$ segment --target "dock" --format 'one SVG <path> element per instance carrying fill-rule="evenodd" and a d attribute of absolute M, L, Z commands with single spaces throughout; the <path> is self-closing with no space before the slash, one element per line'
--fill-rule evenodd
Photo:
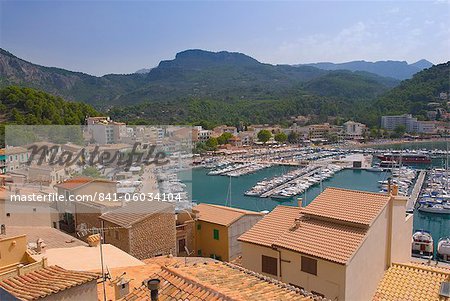
<path fill-rule="evenodd" d="M 296 177 L 295 178 L 276 187 L 260 195 L 260 197 L 265 198 L 270 196 L 274 194 L 275 192 L 276 191 L 284 188 L 285 187 L 289 186 L 289 184 L 295 181 L 299 178 L 308 176 L 314 174 L 321 167 L 314 167 L 313 169 Z"/>
<path fill-rule="evenodd" d="M 422 186 L 426 176 L 426 171 L 422 170 L 419 174 L 411 194 L 408 199 L 406 207 L 406 211 L 411 213 L 414 209 L 420 193 Z"/>

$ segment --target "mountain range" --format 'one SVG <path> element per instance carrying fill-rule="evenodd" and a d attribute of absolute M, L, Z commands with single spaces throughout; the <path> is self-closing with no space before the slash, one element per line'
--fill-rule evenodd
<path fill-rule="evenodd" d="M 379 61 L 375 62 L 359 61 L 354 61 L 342 63 L 337 63 L 323 62 L 299 65 L 296 66 L 311 66 L 325 70 L 339 70 L 360 71 L 364 71 L 376 74 L 380 76 L 393 78 L 402 80 L 411 78 L 414 74 L 424 69 L 429 68 L 434 65 L 432 63 L 424 59 L 423 59 L 409 65 L 406 61 Z"/>
<path fill-rule="evenodd" d="M 84 101 L 99 108 L 132 105 L 149 102 L 156 102 L 189 99 L 211 99 L 223 101 L 274 99 L 284 98 L 293 94 L 298 95 L 316 93 L 323 95 L 330 94 L 322 86 L 336 90 L 342 85 L 371 85 L 366 90 L 364 97 L 374 97 L 399 83 L 397 79 L 383 77 L 365 72 L 329 71 L 310 66 L 271 65 L 262 63 L 244 54 L 223 51 L 219 52 L 211 52 L 200 50 L 188 50 L 178 53 L 173 60 L 161 61 L 157 67 L 134 74 L 111 74 L 98 77 L 79 72 L 74 72 L 59 68 L 40 66 L 19 58 L 0 48 L 0 86 L 17 85 L 36 88 L 72 100 Z"/>
<path fill-rule="evenodd" d="M 229 124 L 248 123 L 283 123 L 293 116 L 311 114 L 317 116 L 317 121 L 325 121 L 330 116 L 349 118 L 372 125 L 378 124 L 380 114 L 391 109 L 397 113 L 414 111 L 425 116 L 426 102 L 448 86 L 448 78 L 442 75 L 448 70 L 448 63 L 435 66 L 420 72 L 411 79 L 403 81 L 363 70 L 328 70 L 306 65 L 297 66 L 264 64 L 244 54 L 223 51 L 215 52 L 200 50 L 188 50 L 178 53 L 174 59 L 162 61 L 154 68 L 133 74 L 111 74 L 99 77 L 58 68 L 37 65 L 19 58 L 0 48 L 0 87 L 15 86 L 32 88 L 71 100 L 85 102 L 116 119 L 132 123 L 205 123 L 212 124 L 225 123 Z M 388 64 L 412 66 L 418 70 L 430 65 L 426 60 L 410 65 L 400 62 L 384 62 Z M 420 91 L 414 90 L 410 83 L 419 83 L 425 81 Z M 12 90 L 11 97 L 16 98 L 24 94 L 19 90 Z M 416 96 L 426 89 L 426 97 Z M 35 114 L 39 120 L 41 114 Z M 29 114 L 24 109 L 23 114 Z"/>

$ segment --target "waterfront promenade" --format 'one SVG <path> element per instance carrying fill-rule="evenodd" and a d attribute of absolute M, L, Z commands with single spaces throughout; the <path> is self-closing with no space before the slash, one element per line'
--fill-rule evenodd
<path fill-rule="evenodd" d="M 424 181 L 426 176 L 426 171 L 422 169 L 419 174 L 411 194 L 408 199 L 406 207 L 407 212 L 412 212 L 414 209 L 422 187 Z"/>

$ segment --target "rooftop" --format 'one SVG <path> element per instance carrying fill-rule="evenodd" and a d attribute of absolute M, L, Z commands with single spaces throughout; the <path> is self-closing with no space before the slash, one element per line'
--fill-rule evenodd
<path fill-rule="evenodd" d="M 149 300 L 149 290 L 141 285 L 143 279 L 157 278 L 161 281 L 159 293 L 160 300 L 277 300 L 313 300 L 313 295 L 287 284 L 282 283 L 277 280 L 258 274 L 232 264 L 215 261 L 207 258 L 187 258 L 187 265 L 183 258 L 157 258 L 146 260 L 147 265 L 140 268 L 140 276 L 132 271 L 129 274 L 127 269 L 112 272 L 113 278 L 123 272 L 127 272 L 126 277 L 134 279 L 129 294 L 120 301 Z"/>
<path fill-rule="evenodd" d="M 23 147 L 16 146 L 14 147 L 7 147 L 5 150 L 5 154 L 8 155 L 23 153 L 29 152 L 28 151 L 27 149 Z"/>
<path fill-rule="evenodd" d="M 133 224 L 137 223 L 156 213 L 174 213 L 174 206 L 170 203 L 166 202 L 150 201 L 141 201 L 137 202 L 129 202 L 124 206 L 109 212 L 102 214 L 99 218 L 125 228 L 131 228 Z"/>
<path fill-rule="evenodd" d="M 341 264 L 346 264 L 352 257 L 363 241 L 367 230 L 362 228 L 343 225 L 321 220 L 309 219 L 306 217 L 305 221 L 301 221 L 299 226 L 290 229 L 281 234 L 279 238 L 275 241 L 273 245 L 312 256 L 321 258 Z"/>
<path fill-rule="evenodd" d="M 79 285 L 98 279 L 100 275 L 90 272 L 85 272 L 66 270 L 58 266 L 51 266 L 32 272 L 23 275 L 10 278 L 0 281 L 0 287 L 7 291 L 20 300 L 37 300 Z"/>
<path fill-rule="evenodd" d="M 108 180 L 104 179 L 100 179 L 87 177 L 76 177 L 78 178 L 73 178 L 65 181 L 61 183 L 55 185 L 54 187 L 61 188 L 68 190 L 74 190 L 79 188 L 90 183 L 96 182 L 103 183 L 116 183 L 113 181 Z"/>
<path fill-rule="evenodd" d="M 406 300 L 411 301 L 434 300 L 444 301 L 450 299 L 439 296 L 441 282 L 450 281 L 450 269 L 440 268 L 415 263 L 399 264 L 394 263 L 385 273 L 383 278 L 379 284 L 373 299 L 375 301 L 383 301 Z"/>
<path fill-rule="evenodd" d="M 337 188 L 327 188 L 307 206 L 303 208 L 302 213 L 307 215 L 320 217 L 358 224 L 368 226 L 370 226 L 387 204 L 389 202 L 390 196 L 386 194 L 375 193 Z"/>
<path fill-rule="evenodd" d="M 99 246 L 95 247 L 79 246 L 74 247 L 48 249 L 45 253 L 38 255 L 32 255 L 33 258 L 39 261 L 42 257 L 46 257 L 49 265 L 57 265 L 67 269 L 87 271 L 99 271 L 101 268 L 101 262 Z M 142 266 L 144 263 L 113 245 L 107 244 L 102 245 L 104 265 L 111 269 L 112 268 L 130 266 Z"/>
<path fill-rule="evenodd" d="M 285 232 L 293 223 L 296 218 L 300 216 L 301 208 L 297 207 L 285 206 L 277 206 L 274 210 L 265 216 L 249 230 L 239 237 L 240 241 L 248 242 L 271 247 L 283 232 Z"/>
<path fill-rule="evenodd" d="M 46 249 L 59 248 L 63 248 L 79 246 L 87 246 L 86 243 L 71 236 L 63 232 L 51 227 L 13 226 L 6 226 L 6 235 L 0 235 L 0 238 L 16 236 L 26 234 L 28 243 L 35 243 L 39 239 L 43 240 Z"/>
<path fill-rule="evenodd" d="M 206 204 L 202 203 L 192 208 L 193 212 L 196 212 L 198 220 L 217 224 L 225 226 L 229 226 L 230 225 L 242 217 L 246 215 L 252 215 L 263 216 L 263 214 L 258 212 L 245 210 L 229 207 L 217 205 Z"/>

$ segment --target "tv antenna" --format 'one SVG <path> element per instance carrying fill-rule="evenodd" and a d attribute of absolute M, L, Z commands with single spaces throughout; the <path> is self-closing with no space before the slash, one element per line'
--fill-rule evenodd
<path fill-rule="evenodd" d="M 111 279 L 111 275 L 107 266 L 106 267 L 107 272 L 105 274 L 105 269 L 103 252 L 103 248 L 104 234 L 105 230 L 109 231 L 110 230 L 114 230 L 124 228 L 122 227 L 101 227 L 97 228 L 97 227 L 88 228 L 85 223 L 81 223 L 81 224 L 77 226 L 77 230 L 76 235 L 81 238 L 89 234 L 100 234 L 99 246 L 100 252 L 101 270 L 102 278 L 103 296 L 103 300 L 105 301 L 107 300 L 106 293 L 106 288 L 105 284 L 106 280 Z"/>

